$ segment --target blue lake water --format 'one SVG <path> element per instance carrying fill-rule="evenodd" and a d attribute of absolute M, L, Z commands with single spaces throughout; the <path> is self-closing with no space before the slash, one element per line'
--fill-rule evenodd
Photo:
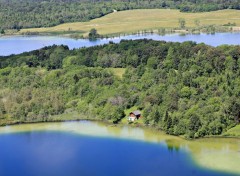
<path fill-rule="evenodd" d="M 240 175 L 240 168 L 238 167 L 240 162 L 240 139 L 228 138 L 204 139 L 193 141 L 188 141 L 178 137 L 167 135 L 159 131 L 155 131 L 150 129 L 136 128 L 128 126 L 117 126 L 109 125 L 99 122 L 81 121 L 73 122 L 40 123 L 19 125 L 0 127 L 0 176 L 89 176 L 154 176 L 167 176 L 171 175 L 188 176 L 221 176 Z"/>
<path fill-rule="evenodd" d="M 12 54 L 18 54 L 23 52 L 32 50 L 39 49 L 45 46 L 49 46 L 54 44 L 59 45 L 63 44 L 64 45 L 68 45 L 70 49 L 76 48 L 87 47 L 98 45 L 106 44 L 110 41 L 117 43 L 123 39 L 128 40 L 132 39 L 133 40 L 146 38 L 156 40 L 162 40 L 175 42 L 194 41 L 198 43 L 205 43 L 214 46 L 218 46 L 223 44 L 236 45 L 240 45 L 240 33 L 218 33 L 214 34 L 210 34 L 188 35 L 183 36 L 178 34 L 171 34 L 162 36 L 157 34 L 135 35 L 131 35 L 112 38 L 103 39 L 99 39 L 95 41 L 90 41 L 87 39 L 75 39 L 63 37 L 51 36 L 18 36 L 4 37 L 0 37 L 0 56 L 4 56 Z"/>
<path fill-rule="evenodd" d="M 172 147 L 169 146 L 164 143 L 156 144 L 131 140 L 127 140 L 114 138 L 94 137 L 58 132 L 51 132 L 46 131 L 42 132 L 29 132 L 0 135 L 0 176 L 15 176 L 13 175 L 27 176 L 92 176 L 96 175 L 101 176 L 153 176 L 162 175 L 160 176 L 171 175 L 188 176 L 192 175 L 197 176 L 216 176 L 231 175 L 200 168 L 193 164 L 186 150 Z"/>

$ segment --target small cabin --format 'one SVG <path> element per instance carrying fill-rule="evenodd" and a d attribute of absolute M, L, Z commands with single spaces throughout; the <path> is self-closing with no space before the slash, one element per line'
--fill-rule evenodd
<path fill-rule="evenodd" d="M 141 112 L 138 110 L 134 111 L 129 113 L 129 116 L 128 120 L 134 122 L 132 121 L 138 120 L 141 116 Z"/>

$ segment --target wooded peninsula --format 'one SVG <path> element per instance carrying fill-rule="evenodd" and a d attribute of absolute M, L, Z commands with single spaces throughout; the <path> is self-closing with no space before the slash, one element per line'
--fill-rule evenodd
<path fill-rule="evenodd" d="M 193 42 L 177 43 L 142 39 L 144 40 L 123 40 L 118 44 L 110 43 L 106 45 L 71 50 L 66 46 L 52 46 L 29 52 L 0 58 L 0 125 L 25 122 L 54 121 L 55 116 L 75 113 L 79 117 L 87 119 L 105 120 L 115 123 L 121 122 L 124 118 L 128 109 L 135 108 L 143 112 L 142 116 L 143 124 L 163 130 L 168 134 L 183 135 L 188 138 L 196 138 L 211 135 L 220 135 L 240 123 L 240 46 L 231 46 L 225 45 L 214 47 Z M 73 115 L 72 118 L 62 119 L 67 120 L 74 119 Z"/>

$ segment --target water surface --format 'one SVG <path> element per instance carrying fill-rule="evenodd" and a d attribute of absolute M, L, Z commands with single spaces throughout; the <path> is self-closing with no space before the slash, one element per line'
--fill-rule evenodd
<path fill-rule="evenodd" d="M 198 43 L 205 43 L 214 46 L 218 46 L 223 44 L 236 45 L 240 45 L 240 33 L 218 33 L 214 34 L 184 35 L 184 36 L 177 34 L 171 34 L 162 36 L 156 34 L 136 35 L 132 35 L 103 39 L 99 39 L 95 41 L 90 41 L 87 39 L 74 39 L 65 37 L 49 36 L 20 36 L 0 37 L 0 56 L 6 56 L 12 54 L 17 54 L 28 51 L 39 49 L 45 46 L 49 46 L 54 44 L 59 45 L 63 44 L 69 46 L 70 49 L 76 48 L 87 47 L 106 44 L 112 41 L 115 43 L 119 43 L 123 39 L 128 40 L 132 39 L 133 40 L 146 38 L 156 40 L 162 40 L 175 42 L 194 41 Z"/>
<path fill-rule="evenodd" d="M 239 162 L 240 164 L 240 140 L 236 139 L 205 139 L 194 141 L 188 141 L 151 130 L 138 128 L 109 126 L 102 123 L 96 122 L 81 121 L 79 122 L 72 122 L 50 123 L 28 124 L 4 127 L 0 127 L 0 175 L 8 176 L 13 175 L 35 176 L 41 175 L 52 176 L 56 175 L 60 176 L 91 175 L 148 175 L 182 175 L 186 176 L 191 175 L 217 176 L 232 175 L 240 175 Z"/>

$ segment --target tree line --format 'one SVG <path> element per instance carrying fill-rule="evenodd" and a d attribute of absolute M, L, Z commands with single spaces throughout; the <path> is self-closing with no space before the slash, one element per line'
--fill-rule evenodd
<path fill-rule="evenodd" d="M 225 45 L 214 47 L 193 42 L 177 43 L 142 39 L 144 40 L 129 41 L 123 40 L 118 44 L 110 43 L 105 45 L 79 49 L 69 50 L 67 46 L 53 46 L 17 55 L 0 58 L 0 121 L 50 121 L 53 115 L 71 112 L 77 112 L 83 116 L 110 121 L 117 123 L 125 116 L 124 110 L 137 106 L 143 113 L 144 124 L 164 130 L 167 134 L 182 135 L 191 138 L 202 137 L 208 135 L 218 135 L 240 123 L 240 46 L 231 46 Z M 117 77 L 109 68 L 125 68 L 126 70 L 122 78 Z"/>
<path fill-rule="evenodd" d="M 105 15 L 110 13 L 114 10 L 120 11 L 124 10 L 139 9 L 147 9 L 164 8 L 179 9 L 184 12 L 201 12 L 225 9 L 240 9 L 240 0 L 203 0 L 199 1 L 193 0 L 119 0 L 115 1 L 103 0 L 38 0 L 0 0 L 0 26 L 1 30 L 8 29 L 14 29 L 18 30 L 23 28 L 44 27 L 49 27 L 68 22 L 88 21 Z"/>

